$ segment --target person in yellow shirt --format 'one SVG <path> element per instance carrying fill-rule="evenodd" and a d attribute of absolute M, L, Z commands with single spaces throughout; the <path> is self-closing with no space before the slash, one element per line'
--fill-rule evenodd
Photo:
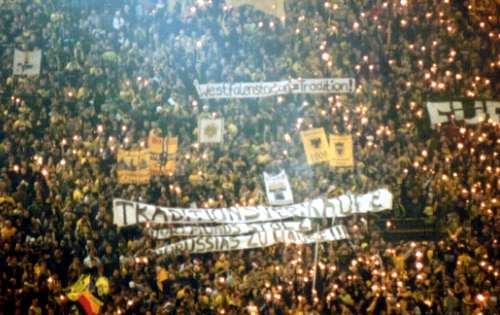
<path fill-rule="evenodd" d="M 0 231 L 1 237 L 4 240 L 8 241 L 14 236 L 17 231 L 17 229 L 13 226 L 11 221 L 10 220 L 6 220 Z"/>
<path fill-rule="evenodd" d="M 397 271 L 400 272 L 404 271 L 405 267 L 405 260 L 406 258 L 401 251 L 398 250 L 396 255 L 394 256 L 393 257 L 393 263 Z"/>
<path fill-rule="evenodd" d="M 40 306 L 38 304 L 38 299 L 36 298 L 35 297 L 32 301 L 32 303 L 29 308 L 28 311 L 28 315 L 40 315 L 42 314 L 42 310 Z"/>
<path fill-rule="evenodd" d="M 169 274 L 167 270 L 165 268 L 158 266 L 156 268 L 156 282 L 158 287 L 160 291 L 163 291 L 163 283 L 169 278 Z"/>
<path fill-rule="evenodd" d="M 95 285 L 97 289 L 97 292 L 100 298 L 101 297 L 108 295 L 110 290 L 110 285 L 108 280 L 105 276 L 101 275 L 97 280 Z"/>
<path fill-rule="evenodd" d="M 468 270 L 469 268 L 470 263 L 472 262 L 472 258 L 466 253 L 464 252 L 458 256 L 457 263 L 459 266 L 465 270 Z"/>

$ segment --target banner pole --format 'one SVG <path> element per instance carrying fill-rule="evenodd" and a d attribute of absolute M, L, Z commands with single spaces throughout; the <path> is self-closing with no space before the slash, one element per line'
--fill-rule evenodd
<path fill-rule="evenodd" d="M 317 293 L 316 286 L 317 274 L 317 270 L 319 251 L 319 226 L 317 226 L 316 237 L 315 247 L 314 260 L 314 270 L 313 277 L 312 292 L 313 298 L 315 297 Z"/>

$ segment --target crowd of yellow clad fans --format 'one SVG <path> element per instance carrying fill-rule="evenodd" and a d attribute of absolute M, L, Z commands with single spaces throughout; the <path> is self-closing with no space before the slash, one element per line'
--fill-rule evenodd
<path fill-rule="evenodd" d="M 469 127 L 456 120 L 432 130 L 425 106 L 428 100 L 498 99 L 499 38 L 494 1 L 302 1 L 286 0 L 286 20 L 246 6 L 231 9 L 218 0 L 164 6 L 153 1 L 12 1 L 1 1 L 0 20 L 0 314 L 75 314 L 89 311 L 68 297 L 68 287 L 87 279 L 86 292 L 99 300 L 99 314 L 494 314 L 498 313 L 499 279 L 499 126 L 488 119 Z M 313 288 L 314 246 L 284 245 L 255 250 L 158 258 L 149 251 L 160 244 L 137 228 L 119 229 L 112 224 L 111 200 L 116 197 L 175 207 L 215 207 L 266 204 L 261 172 L 287 171 L 297 202 L 323 195 L 334 196 L 348 191 L 361 193 L 385 186 L 394 194 L 393 215 L 423 217 L 445 223 L 449 234 L 439 241 L 387 243 L 366 215 L 343 219 L 353 239 L 322 244 Z M 248 99 L 200 100 L 193 82 L 254 82 L 326 77 L 355 77 L 355 93 L 342 95 L 293 95 Z M 144 185 L 118 185 L 116 175 L 116 151 L 142 145 L 153 128 L 180 140 L 175 169 L 171 176 L 154 177 Z M 326 165 L 307 166 L 299 133 L 310 128 L 323 128 L 330 134 L 353 134 L 355 167 L 351 169 L 333 169 Z M 203 114 L 224 118 L 226 131 L 222 145 L 202 145 L 197 142 L 197 118 Z M 12 75 L 13 50 L 43 50 L 41 73 L 35 77 Z"/>

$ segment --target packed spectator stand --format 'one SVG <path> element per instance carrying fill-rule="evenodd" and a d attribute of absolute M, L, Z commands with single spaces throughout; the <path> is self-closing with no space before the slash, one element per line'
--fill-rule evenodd
<path fill-rule="evenodd" d="M 470 125 L 451 116 L 449 123 L 431 125 L 426 103 L 436 101 L 498 100 L 498 69 L 500 65 L 498 11 L 495 1 L 415 0 L 382 1 L 286 0 L 286 19 L 247 6 L 231 7 L 223 1 L 110 1 L 0 0 L 0 314 L 83 314 L 89 311 L 67 296 L 69 288 L 85 276 L 90 275 L 89 291 L 99 300 L 98 314 L 499 314 L 499 258 L 500 143 L 498 118 L 487 116 Z M 321 196 L 333 197 L 349 192 L 362 194 L 384 186 L 394 194 L 393 210 L 383 214 L 357 215 L 337 220 L 346 226 L 352 239 L 320 244 L 317 265 L 314 245 L 277 245 L 260 249 L 180 256 L 156 255 L 153 250 L 167 241 L 154 239 L 142 226 L 119 228 L 113 223 L 112 200 L 117 197 L 166 207 L 199 208 L 263 205 L 267 202 L 261 173 L 286 169 L 297 202 Z M 343 95 L 287 95 L 263 98 L 200 100 L 195 85 L 210 82 L 252 82 L 352 76 L 356 81 L 355 93 Z M 117 150 L 145 146 L 151 129 L 179 140 L 175 169 L 169 176 L 155 176 L 146 184 L 119 184 L 116 174 Z M 326 164 L 307 165 L 299 132 L 320 127 L 332 134 L 353 134 L 355 167 L 335 170 Z M 441 226 L 446 235 L 439 239 L 390 242 L 381 236 L 395 219 L 421 218 Z M 209 146 L 198 143 L 198 116 L 224 117 L 225 131 L 223 143 Z M 42 50 L 41 72 L 37 77 L 13 75 L 14 50 Z M 469 118 L 479 113 L 468 107 L 464 110 Z M 388 224 L 380 229 L 374 222 L 382 219 Z"/>

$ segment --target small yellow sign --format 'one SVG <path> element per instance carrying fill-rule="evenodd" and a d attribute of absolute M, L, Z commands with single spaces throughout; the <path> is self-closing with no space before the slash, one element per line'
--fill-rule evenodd
<path fill-rule="evenodd" d="M 335 168 L 340 168 L 344 167 L 348 168 L 354 166 L 353 147 L 352 135 L 330 135 L 329 139 L 330 151 L 331 156 L 330 165 Z"/>

